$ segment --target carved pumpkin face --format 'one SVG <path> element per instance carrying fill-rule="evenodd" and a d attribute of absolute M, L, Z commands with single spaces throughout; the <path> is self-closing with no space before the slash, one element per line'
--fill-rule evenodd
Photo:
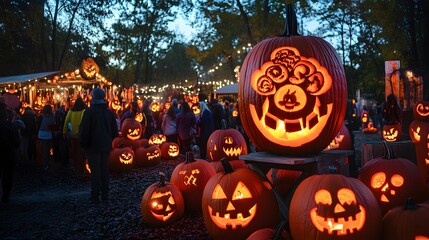
<path fill-rule="evenodd" d="M 275 201 L 270 185 L 266 182 L 262 181 L 258 174 L 247 168 L 240 168 L 233 171 L 227 160 L 222 160 L 226 169 L 225 173 L 218 173 L 211 177 L 204 189 L 202 200 L 202 209 L 206 226 L 210 234 L 216 239 L 224 238 L 231 239 L 237 239 L 244 236 L 248 236 L 257 229 L 274 224 L 276 210 L 273 211 L 269 208 L 277 208 L 277 204 L 271 205 Z"/>
<path fill-rule="evenodd" d="M 165 182 L 165 175 L 162 176 L 160 182 L 153 184 L 146 189 L 144 194 L 142 198 L 142 202 L 141 204 L 142 210 L 141 210 L 144 221 L 150 224 L 155 225 L 166 225 L 171 223 L 182 217 L 184 213 L 184 204 L 183 197 L 178 188 L 168 182 Z"/>
<path fill-rule="evenodd" d="M 94 79 L 99 72 L 99 68 L 93 58 L 89 57 L 82 61 L 81 68 L 81 74 L 83 78 L 89 80 Z"/>
<path fill-rule="evenodd" d="M 136 140 L 140 139 L 142 132 L 142 126 L 140 123 L 133 119 L 129 118 L 130 119 L 125 119 L 123 123 L 122 122 L 121 130 L 122 136 L 127 136 L 125 137 L 131 140 Z"/>
<path fill-rule="evenodd" d="M 133 168 L 134 155 L 134 151 L 129 147 L 123 147 L 121 148 L 117 148 L 112 150 L 109 156 L 109 168 L 113 171 L 127 171 Z"/>
<path fill-rule="evenodd" d="M 419 101 L 414 107 L 413 113 L 415 121 L 416 120 L 420 120 L 424 121 L 425 120 L 429 120 L 429 101 Z"/>
<path fill-rule="evenodd" d="M 325 150 L 332 150 L 336 149 L 343 150 L 352 150 L 353 148 L 353 146 L 350 133 L 344 123 L 338 133 Z"/>
<path fill-rule="evenodd" d="M 388 142 L 395 142 L 401 139 L 402 129 L 401 125 L 384 125 L 383 128 L 382 135 L 383 139 L 387 141 Z"/>
<path fill-rule="evenodd" d="M 161 106 L 159 102 L 152 102 L 150 108 L 153 113 L 156 113 L 160 111 Z"/>
<path fill-rule="evenodd" d="M 255 145 L 262 151 L 281 154 L 296 155 L 317 153 L 324 149 L 339 131 L 344 117 L 347 96 L 345 74 L 340 60 L 332 46 L 320 38 L 300 36 L 283 36 L 266 39 L 257 44 L 247 55 L 240 72 L 239 91 L 239 106 L 241 119 L 246 119 L 243 123 L 244 129 Z M 318 52 L 320 48 L 327 50 Z"/>
<path fill-rule="evenodd" d="M 420 172 L 421 172 L 427 181 L 429 181 L 429 121 L 415 120 L 410 124 L 409 133 L 411 139 L 415 145 L 416 155 L 416 162 Z"/>
<path fill-rule="evenodd" d="M 160 149 L 157 145 L 153 144 L 148 144 L 138 148 L 135 152 L 135 157 L 136 165 L 139 166 L 153 166 L 159 164 L 161 160 L 161 153 Z"/>
<path fill-rule="evenodd" d="M 117 111 L 122 109 L 121 102 L 120 103 L 119 99 L 114 99 L 114 100 L 110 102 L 111 108 L 113 110 L 117 112 Z"/>
<path fill-rule="evenodd" d="M 166 136 L 163 134 L 153 134 L 149 139 L 149 144 L 156 144 L 157 146 L 161 146 L 162 144 L 166 142 Z"/>
<path fill-rule="evenodd" d="M 218 161 L 223 158 L 225 158 L 229 160 L 233 160 L 238 159 L 241 154 L 247 154 L 247 145 L 244 138 L 240 132 L 234 129 L 220 129 L 214 131 L 209 137 L 207 143 L 207 148 L 208 156 L 211 161 Z"/>
<path fill-rule="evenodd" d="M 191 108 L 193 112 L 195 115 L 199 115 L 201 113 L 201 109 L 199 108 L 198 104 L 193 104 Z"/>
<path fill-rule="evenodd" d="M 293 195 L 290 207 L 290 227 L 293 238 L 299 239 L 299 235 L 306 231 L 308 239 L 317 239 L 317 237 L 325 239 L 379 239 L 381 232 L 381 221 L 382 217 L 376 200 L 368 188 L 361 182 L 353 178 L 348 178 L 339 174 L 325 174 L 323 175 L 316 175 L 306 178 L 298 187 Z"/>
<path fill-rule="evenodd" d="M 179 145 L 173 142 L 166 142 L 162 144 L 160 150 L 161 148 L 161 155 L 162 159 L 168 160 L 171 159 L 176 159 L 179 155 L 179 150 L 180 152 Z"/>

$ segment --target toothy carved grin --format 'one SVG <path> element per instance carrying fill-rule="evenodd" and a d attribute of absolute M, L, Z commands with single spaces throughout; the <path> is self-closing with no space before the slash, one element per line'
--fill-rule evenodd
<path fill-rule="evenodd" d="M 349 216 L 348 218 L 327 218 L 317 215 L 317 208 L 313 208 L 310 212 L 311 221 L 316 228 L 321 232 L 328 231 L 328 234 L 333 234 L 335 230 L 337 235 L 343 235 L 352 234 L 357 231 L 361 230 L 365 222 L 366 216 L 365 209 L 361 206 L 359 206 L 360 212 L 353 216 Z"/>
<path fill-rule="evenodd" d="M 234 148 L 235 147 L 227 148 L 223 147 L 223 151 L 227 156 L 232 157 L 236 156 L 240 156 L 240 155 L 242 151 L 242 147 L 238 147 Z"/>
<path fill-rule="evenodd" d="M 235 219 L 230 218 L 230 214 L 224 214 L 224 216 L 220 216 L 220 212 L 213 213 L 213 209 L 209 206 L 208 207 L 209 213 L 212 220 L 216 225 L 217 226 L 222 229 L 226 229 L 229 225 L 232 229 L 236 229 L 239 225 L 243 228 L 247 226 L 253 218 L 254 217 L 256 212 L 257 204 L 255 204 L 249 211 L 249 216 L 244 218 L 242 213 L 238 213 Z"/>
<path fill-rule="evenodd" d="M 324 128 L 332 112 L 333 106 L 333 102 L 326 105 L 327 110 L 326 114 L 322 115 L 319 109 L 320 101 L 318 97 L 316 97 L 316 102 L 312 112 L 304 118 L 296 119 L 280 119 L 268 112 L 270 106 L 268 98 L 265 101 L 262 106 L 262 114 L 261 118 L 258 117 L 255 105 L 249 104 L 252 119 L 258 129 L 266 138 L 275 143 L 280 145 L 294 147 L 298 147 L 312 141 L 318 137 Z M 276 122 L 276 128 L 274 129 L 266 125 L 267 118 Z M 295 141 L 299 139 L 301 141 Z"/>

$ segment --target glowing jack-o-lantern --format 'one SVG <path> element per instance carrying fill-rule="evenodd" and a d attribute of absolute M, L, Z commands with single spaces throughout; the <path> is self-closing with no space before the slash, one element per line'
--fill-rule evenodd
<path fill-rule="evenodd" d="M 218 161 L 223 158 L 225 158 L 228 160 L 237 160 L 241 154 L 247 154 L 247 144 L 242 134 L 238 130 L 230 128 L 231 129 L 226 129 L 226 122 L 224 121 L 222 122 L 223 128 L 221 129 L 215 130 L 209 137 L 207 141 L 207 150 L 208 156 L 211 161 Z"/>
<path fill-rule="evenodd" d="M 309 155 L 318 153 L 326 147 L 339 131 L 343 121 L 346 107 L 347 93 L 345 73 L 341 61 L 333 47 L 321 38 L 309 36 L 299 36 L 295 24 L 288 22 L 287 31 L 282 36 L 266 39 L 254 46 L 247 55 L 241 68 L 238 92 L 240 116 L 245 131 L 257 148 L 263 151 L 281 154 L 296 155 Z M 293 18 L 296 24 L 296 17 L 290 7 Z"/>
<path fill-rule="evenodd" d="M 113 111 L 117 112 L 122 109 L 122 106 L 120 101 L 118 100 L 120 99 L 115 98 L 117 99 L 112 99 L 114 100 L 110 101 L 110 107 Z"/>
<path fill-rule="evenodd" d="M 376 133 L 378 130 L 378 128 L 374 127 L 373 122 L 368 122 L 370 123 L 366 124 L 366 128 L 362 128 L 362 132 L 365 133 Z"/>
<path fill-rule="evenodd" d="M 154 113 L 156 113 L 160 111 L 161 110 L 161 106 L 159 102 L 152 102 L 150 108 L 150 110 Z"/>
<path fill-rule="evenodd" d="M 363 183 L 358 180 L 353 178 L 349 178 L 339 174 L 325 174 L 321 175 L 314 175 L 307 178 L 299 184 L 292 198 L 289 215 L 291 232 L 293 239 L 364 239 L 380 239 L 381 233 L 381 222 L 382 216 L 377 201 L 370 191 Z"/>
<path fill-rule="evenodd" d="M 127 147 L 121 147 L 123 148 L 118 148 L 114 149 L 110 152 L 109 159 L 109 167 L 111 171 L 127 171 L 132 169 L 133 168 L 134 158 L 134 152 L 131 148 Z"/>
<path fill-rule="evenodd" d="M 416 156 L 416 162 L 420 172 L 423 174 L 427 182 L 429 182 L 429 121 L 429 117 L 426 111 L 429 107 L 429 102 L 420 101 L 414 109 L 414 114 L 415 120 L 410 124 L 409 131 L 409 135 L 415 146 Z"/>
<path fill-rule="evenodd" d="M 180 151 L 179 146 L 177 143 L 171 142 L 166 142 L 162 144 L 160 148 L 161 152 L 161 158 L 165 160 L 168 160 L 177 159 L 179 156 Z"/>
<path fill-rule="evenodd" d="M 81 64 L 81 69 L 80 73 L 83 78 L 89 80 L 95 79 L 96 77 L 99 72 L 99 68 L 93 58 L 89 57 L 85 59 L 84 59 Z"/>
<path fill-rule="evenodd" d="M 210 163 L 205 160 L 199 159 L 194 159 L 193 152 L 186 152 L 186 160 L 176 166 L 172 173 L 170 182 L 178 187 L 182 194 L 184 198 L 185 202 L 185 207 L 186 211 L 201 211 L 201 201 L 204 188 L 209 179 L 216 173 L 213 167 Z"/>
<path fill-rule="evenodd" d="M 364 184 L 368 186 L 378 201 L 383 213 L 384 214 L 394 207 L 402 205 L 406 199 L 406 198 L 411 197 L 420 202 L 427 199 L 427 189 L 424 178 L 419 171 L 416 165 L 409 160 L 402 158 L 396 158 L 387 143 L 385 141 L 384 143 L 386 153 L 385 156 L 373 159 L 367 162 L 360 171 L 358 177 Z"/>
<path fill-rule="evenodd" d="M 417 240 L 429 240 L 429 229 L 427 225 L 429 221 L 429 203 L 416 204 L 412 198 L 408 198 L 403 205 L 396 207 L 390 211 L 384 216 L 383 221 L 383 239 L 396 240 L 410 239 Z"/>
<path fill-rule="evenodd" d="M 338 133 L 325 150 L 336 150 L 334 149 L 341 150 L 352 150 L 353 148 L 352 139 L 349 131 L 345 125 L 346 124 L 343 124 Z"/>
<path fill-rule="evenodd" d="M 215 239 L 241 239 L 245 238 L 255 231 L 262 228 L 272 228 L 277 225 L 279 219 L 278 206 L 270 184 L 262 179 L 256 172 L 246 168 L 241 168 L 233 171 L 227 160 L 223 159 L 224 168 L 226 169 L 224 173 L 218 173 L 211 177 L 207 183 L 202 196 L 202 209 L 205 225 L 210 235 Z"/>
<path fill-rule="evenodd" d="M 142 126 L 142 131 L 144 132 L 147 126 L 147 119 L 146 115 L 142 112 L 141 111 L 137 111 L 135 114 L 134 119 L 135 120 L 141 124 Z"/>
<path fill-rule="evenodd" d="M 121 130 L 122 136 L 123 136 L 131 140 L 139 140 L 142 134 L 142 125 L 138 122 L 135 120 L 131 118 L 129 118 L 124 120 L 121 126 Z"/>
<path fill-rule="evenodd" d="M 139 147 L 135 152 L 135 164 L 138 166 L 146 167 L 147 166 L 153 166 L 159 164 L 161 160 L 161 153 L 160 149 L 157 145 L 153 144 L 146 144 L 146 145 Z"/>
<path fill-rule="evenodd" d="M 398 124 L 396 125 L 384 125 L 383 128 L 382 133 L 382 137 L 385 141 L 390 142 L 395 142 L 400 140 L 401 139 L 402 131 L 402 126 Z"/>
<path fill-rule="evenodd" d="M 176 186 L 170 183 L 165 181 L 165 174 L 160 173 L 161 179 L 159 183 L 155 183 L 148 187 L 145 191 L 142 198 L 141 205 L 141 213 L 144 221 L 149 224 L 158 226 L 167 225 L 179 219 L 183 216 L 184 212 L 184 202 L 182 194 Z"/>
<path fill-rule="evenodd" d="M 164 143 L 166 142 L 166 136 L 164 134 L 158 133 L 157 134 L 153 134 L 149 139 L 149 144 L 154 144 L 158 146 L 160 146 Z"/>
<path fill-rule="evenodd" d="M 194 115 L 198 116 L 201 112 L 201 110 L 198 105 L 199 104 L 193 104 L 191 108 L 194 114 Z"/>

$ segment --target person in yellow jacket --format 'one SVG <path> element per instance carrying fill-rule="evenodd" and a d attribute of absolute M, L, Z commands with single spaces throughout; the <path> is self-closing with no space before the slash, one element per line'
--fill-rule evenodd
<path fill-rule="evenodd" d="M 75 102 L 71 110 L 67 114 L 64 122 L 63 131 L 63 136 L 69 137 L 71 142 L 71 147 L 73 163 L 74 168 L 79 172 L 83 172 L 85 168 L 85 160 L 86 158 L 83 149 L 80 145 L 79 136 L 79 129 L 85 109 L 87 108 L 81 97 L 78 97 Z"/>

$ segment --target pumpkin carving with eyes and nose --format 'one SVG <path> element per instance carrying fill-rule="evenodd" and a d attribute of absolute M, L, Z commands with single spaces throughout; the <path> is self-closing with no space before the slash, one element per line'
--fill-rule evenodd
<path fill-rule="evenodd" d="M 414 121 L 410 124 L 409 131 L 409 135 L 415 146 L 416 156 L 416 162 L 420 172 L 424 175 L 426 182 L 429 182 L 429 101 L 419 101 L 414 108 Z"/>
<path fill-rule="evenodd" d="M 360 171 L 358 178 L 361 181 L 370 189 L 378 201 L 384 215 L 385 214 L 394 207 L 402 205 L 407 198 L 410 197 L 414 198 L 417 202 L 421 202 L 427 199 L 427 188 L 423 177 L 414 163 L 407 159 L 395 157 L 390 147 L 386 142 L 384 142 L 385 150 L 385 156 L 368 161 Z"/>
<path fill-rule="evenodd" d="M 307 155 L 316 154 L 323 150 L 337 134 L 341 126 L 345 115 L 347 96 L 346 78 L 342 63 L 334 48 L 327 42 L 321 38 L 310 36 L 302 36 L 298 34 L 295 13 L 289 4 L 288 9 L 288 19 L 285 33 L 281 36 L 266 39 L 254 46 L 247 55 L 241 68 L 238 92 L 240 116 L 244 130 L 258 149 L 271 153 L 291 155 Z"/>
<path fill-rule="evenodd" d="M 161 145 L 160 149 L 161 153 L 161 158 L 165 160 L 171 160 L 176 159 L 179 157 L 180 151 L 179 146 L 177 143 L 171 142 L 165 142 Z"/>
<path fill-rule="evenodd" d="M 135 164 L 140 167 L 145 167 L 158 165 L 161 161 L 161 153 L 160 149 L 157 145 L 153 144 L 147 144 L 138 148 L 135 152 Z"/>
<path fill-rule="evenodd" d="M 183 197 L 181 193 L 177 187 L 169 182 L 165 182 L 165 174 L 160 172 L 160 179 L 159 183 L 155 183 L 149 186 L 145 191 L 142 198 L 141 205 L 141 213 L 144 221 L 151 225 L 159 226 L 163 226 L 168 225 L 183 217 L 185 208 L 184 203 Z"/>
<path fill-rule="evenodd" d="M 225 158 L 220 161 L 224 164 L 225 172 L 217 173 L 209 179 L 204 189 L 202 197 L 202 209 L 205 225 L 207 230 L 213 239 L 243 239 L 247 237 L 256 230 L 263 228 L 274 228 L 279 222 L 279 211 L 277 201 L 269 183 L 264 180 L 255 172 L 247 168 L 242 168 L 233 170 L 229 163 Z"/>
<path fill-rule="evenodd" d="M 142 125 L 138 122 L 135 120 L 131 118 L 128 118 L 124 120 L 121 126 L 121 130 L 122 136 L 123 136 L 131 140 L 136 140 L 140 139 L 140 138 L 143 133 Z"/>
<path fill-rule="evenodd" d="M 120 172 L 132 170 L 135 159 L 134 151 L 129 147 L 124 147 L 120 146 L 117 148 L 112 150 L 109 155 L 109 167 L 111 171 L 116 171 Z"/>
<path fill-rule="evenodd" d="M 242 134 L 237 130 L 231 128 L 227 129 L 225 119 L 222 122 L 222 129 L 215 130 L 209 137 L 207 141 L 207 152 L 208 158 L 212 161 L 220 161 L 220 159 L 225 158 L 228 160 L 238 160 L 239 156 L 247 154 L 247 144 Z"/>
<path fill-rule="evenodd" d="M 160 133 L 155 133 L 157 134 L 153 134 L 148 140 L 149 140 L 149 144 L 154 144 L 158 146 L 159 147 L 164 143 L 166 142 L 166 137 L 165 135 Z"/>
<path fill-rule="evenodd" d="M 384 125 L 382 129 L 382 137 L 385 141 L 390 142 L 395 142 L 400 140 L 401 139 L 402 131 L 402 126 L 399 124 L 395 124 L 397 125 Z"/>
<path fill-rule="evenodd" d="M 99 68 L 93 58 L 89 57 L 85 59 L 84 58 L 81 64 L 81 68 L 80 73 L 83 78 L 87 80 L 91 80 L 96 78 L 96 77 L 99 72 Z"/>
<path fill-rule="evenodd" d="M 299 184 L 291 200 L 289 216 L 291 234 L 294 240 L 300 240 L 304 239 L 311 240 L 319 239 L 334 240 L 338 239 L 357 240 L 379 240 L 381 236 L 381 221 L 382 217 L 380 209 L 374 196 L 368 188 L 361 182 L 354 178 L 349 178 L 339 174 L 324 174 L 320 175 L 314 175 L 307 178 Z"/>

